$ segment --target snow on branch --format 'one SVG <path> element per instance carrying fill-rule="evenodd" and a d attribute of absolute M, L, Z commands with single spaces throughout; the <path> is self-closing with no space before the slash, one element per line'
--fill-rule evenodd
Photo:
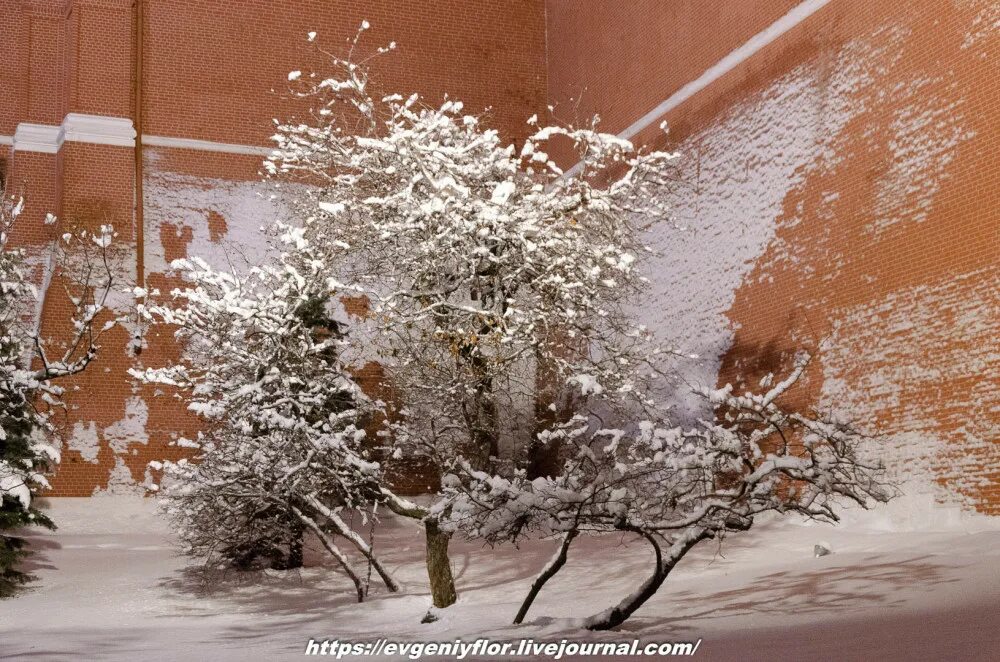
<path fill-rule="evenodd" d="M 858 452 L 866 437 L 842 423 L 781 408 L 775 400 L 798 380 L 808 359 L 801 356 L 789 376 L 764 395 L 733 396 L 730 388 L 698 391 L 717 411 L 716 421 L 703 421 L 696 428 L 663 427 L 646 420 L 628 430 L 597 428 L 582 415 L 547 434 L 561 439 L 569 454 L 559 475 L 528 479 L 522 470 L 508 477 L 492 476 L 461 463 L 446 484 L 449 497 L 438 506 L 451 528 L 491 543 L 514 542 L 527 535 L 561 536 L 570 541 L 577 533 L 635 532 L 653 545 L 659 558 L 653 575 L 644 588 L 615 608 L 592 618 L 587 626 L 598 629 L 618 624 L 647 599 L 670 571 L 697 542 L 749 529 L 762 513 L 795 513 L 818 520 L 836 523 L 838 506 L 850 501 L 865 508 L 894 496 L 880 464 L 862 460 Z"/>
<path fill-rule="evenodd" d="M 205 419 L 206 427 L 198 436 L 196 460 L 158 463 L 164 469 L 163 493 L 166 508 L 189 552 L 214 565 L 293 567 L 300 566 L 304 531 L 312 531 L 355 581 L 359 575 L 333 543 L 333 535 L 344 538 L 367 558 L 391 591 L 399 588 L 363 540 L 338 514 L 348 508 L 371 514 L 372 505 L 382 500 L 382 470 L 365 445 L 366 428 L 379 408 L 357 386 L 339 355 L 346 341 L 339 322 L 332 317 L 336 291 L 329 288 L 323 267 L 330 258 L 293 227 L 276 225 L 278 256 L 272 263 L 252 267 L 241 273 L 215 270 L 198 257 L 172 263 L 187 283 L 163 301 L 158 292 L 150 293 L 157 302 L 139 305 L 140 315 L 149 323 L 170 325 L 183 350 L 181 360 L 168 366 L 132 371 L 139 380 L 180 389 L 188 398 L 188 408 Z M 367 593 L 357 583 L 359 600 Z"/>
<path fill-rule="evenodd" d="M 29 578 L 13 566 L 27 554 L 22 539 L 3 530 L 32 525 L 53 527 L 51 520 L 33 506 L 33 496 L 50 487 L 45 475 L 60 461 L 59 453 L 48 439 L 56 431 L 50 421 L 51 410 L 63 406 L 59 381 L 82 372 L 96 358 L 102 336 L 118 322 L 108 314 L 108 302 L 118 283 L 110 252 L 115 234 L 112 226 L 103 226 L 96 232 L 78 229 L 65 233 L 55 249 L 52 261 L 72 305 L 69 334 L 56 344 L 40 336 L 40 293 L 33 282 L 36 276 L 26 251 L 12 244 L 16 222 L 24 210 L 24 198 L 6 195 L 0 188 L 0 511 L 0 598 L 7 595 Z M 52 225 L 57 220 L 49 214 L 45 222 Z"/>
<path fill-rule="evenodd" d="M 80 229 L 64 234 L 56 248 L 54 260 L 68 289 L 72 310 L 70 335 L 56 344 L 44 341 L 36 329 L 33 317 L 37 300 L 41 295 L 35 286 L 25 250 L 12 245 L 11 240 L 17 220 L 25 208 L 23 198 L 3 195 L 0 190 L 0 403 L 0 494 L 13 496 L 28 510 L 35 490 L 47 487 L 43 471 L 58 461 L 58 452 L 43 440 L 45 432 L 51 432 L 48 410 L 59 406 L 63 389 L 56 383 L 61 379 L 80 373 L 94 360 L 99 349 L 101 337 L 115 325 L 116 319 L 107 316 L 108 302 L 118 284 L 110 251 L 115 232 L 111 226 L 102 226 L 96 233 Z M 31 441 L 17 451 L 17 461 L 13 460 L 18 438 L 29 434 Z"/>
<path fill-rule="evenodd" d="M 366 325 L 367 352 L 387 367 L 392 389 L 406 405 L 393 416 L 392 439 L 404 456 L 445 466 L 461 456 L 482 469 L 496 462 L 503 423 L 516 403 L 535 399 L 540 388 L 537 374 L 545 370 L 565 397 L 604 393 L 606 399 L 634 399 L 651 370 L 652 336 L 626 313 L 647 285 L 634 265 L 647 250 L 636 227 L 668 218 L 661 188 L 671 180 L 674 154 L 641 150 L 628 142 L 589 127 L 540 126 L 518 149 L 454 99 L 432 103 L 416 94 L 380 93 L 374 89 L 363 61 L 357 62 L 356 41 L 347 57 L 330 55 L 330 71 L 319 76 L 295 72 L 290 81 L 296 93 L 314 103 L 308 120 L 280 122 L 274 137 L 277 147 L 266 167 L 280 181 L 303 181 L 313 186 L 295 202 L 304 237 L 330 251 L 329 279 L 350 284 L 373 304 Z M 566 178 L 546 153 L 553 140 L 567 141 L 581 154 L 585 166 L 580 177 Z M 530 444 L 530 436 L 521 435 L 522 447 Z"/>

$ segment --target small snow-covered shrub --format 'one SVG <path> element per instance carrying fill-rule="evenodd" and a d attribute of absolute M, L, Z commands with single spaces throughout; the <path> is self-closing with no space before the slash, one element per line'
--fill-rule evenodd
<path fill-rule="evenodd" d="M 327 257 L 313 247 L 296 228 L 280 227 L 280 255 L 274 264 L 251 267 L 244 274 L 216 270 L 197 258 L 176 261 L 173 266 L 188 281 L 188 287 L 175 289 L 167 302 L 140 305 L 140 313 L 150 322 L 171 325 L 184 352 L 180 361 L 167 367 L 133 372 L 141 380 L 182 389 L 189 396 L 189 408 L 205 419 L 204 431 L 185 445 L 197 447 L 195 460 L 164 463 L 163 495 L 166 509 L 188 551 L 210 563 L 248 568 L 262 565 L 285 568 L 301 566 L 303 534 L 308 531 L 316 535 L 354 581 L 360 601 L 364 592 L 361 579 L 332 538 L 341 535 L 362 552 L 393 591 L 396 586 L 363 539 L 350 529 L 339 514 L 347 508 L 367 512 L 381 497 L 382 468 L 367 456 L 364 426 L 377 407 L 357 387 L 339 356 L 344 340 L 340 324 L 331 318 L 331 298 L 337 292 L 324 275 Z"/>
<path fill-rule="evenodd" d="M 622 532 L 638 535 L 653 547 L 656 559 L 650 578 L 618 604 L 585 620 L 587 629 L 607 629 L 621 624 L 655 593 L 679 561 L 699 542 L 750 529 L 756 517 L 764 513 L 796 513 L 822 521 L 837 522 L 838 500 L 866 506 L 891 498 L 881 465 L 861 459 L 857 451 L 865 438 L 849 426 L 825 416 L 803 414 L 780 407 L 775 401 L 801 376 L 807 358 L 800 356 L 792 373 L 766 393 L 734 395 L 731 388 L 698 391 L 717 411 L 717 419 L 687 430 L 646 420 L 627 430 L 598 427 L 591 418 L 579 416 L 547 434 L 560 436 L 571 450 L 560 475 L 530 479 L 521 471 L 507 477 L 486 474 L 464 464 L 448 482 L 447 497 L 437 505 L 446 515 L 446 527 L 493 544 L 515 542 L 528 534 L 560 537 L 559 551 L 535 581 L 514 622 L 521 622 L 542 586 L 563 566 L 570 546 L 579 534 Z"/>
<path fill-rule="evenodd" d="M 82 372 L 96 356 L 100 336 L 114 325 L 114 320 L 98 323 L 115 281 L 107 253 L 114 233 L 109 225 L 96 234 L 85 231 L 66 233 L 56 254 L 56 263 L 66 266 L 68 252 L 72 251 L 72 266 L 67 273 L 71 300 L 74 306 L 73 329 L 67 342 L 62 344 L 56 356 L 51 356 L 52 349 L 38 337 L 33 316 L 38 293 L 32 283 L 25 252 L 10 245 L 11 234 L 24 205 L 23 198 L 7 197 L 0 189 L 0 597 L 7 596 L 31 578 L 16 567 L 29 554 L 25 540 L 14 533 L 17 528 L 39 525 L 53 530 L 55 524 L 34 505 L 34 497 L 49 486 L 44 474 L 59 462 L 59 452 L 46 440 L 53 431 L 48 410 L 59 405 L 63 390 L 57 384 L 58 380 Z"/>

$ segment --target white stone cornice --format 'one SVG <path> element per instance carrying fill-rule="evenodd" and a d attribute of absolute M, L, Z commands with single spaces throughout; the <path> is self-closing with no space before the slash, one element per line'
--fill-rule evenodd
<path fill-rule="evenodd" d="M 274 147 L 266 147 L 209 141 L 197 139 L 150 135 L 143 135 L 142 139 L 144 146 L 165 147 L 215 152 L 260 156 L 268 156 L 274 151 Z"/>
<path fill-rule="evenodd" d="M 630 140 L 698 93 L 743 63 L 827 5 L 832 0 L 804 0 L 791 9 L 783 16 L 707 69 L 696 79 L 686 84 L 617 135 L 621 138 Z M 583 166 L 578 162 L 565 172 L 565 177 L 575 177 Z"/>
<path fill-rule="evenodd" d="M 131 119 L 127 118 L 92 115 L 77 113 L 69 113 L 63 121 L 62 127 L 65 141 L 128 147 L 134 147 L 136 133 Z"/>
<path fill-rule="evenodd" d="M 47 153 L 54 154 L 58 152 L 63 142 L 63 131 L 61 126 L 57 126 L 22 122 L 17 126 L 12 144 L 14 151 Z"/>
<path fill-rule="evenodd" d="M 33 124 L 24 122 L 18 125 L 14 136 L 0 136 L 0 145 L 12 145 L 14 150 L 23 152 L 58 153 L 64 142 L 72 142 L 127 147 L 135 147 L 136 132 L 131 118 L 94 115 L 79 113 L 69 113 L 60 125 Z M 143 135 L 143 144 L 150 146 L 258 156 L 268 156 L 274 151 L 273 147 L 217 142 L 197 139 L 150 135 Z"/>
<path fill-rule="evenodd" d="M 131 119 L 127 118 L 93 115 L 78 113 L 69 113 L 64 119 L 61 125 L 48 125 L 23 122 L 18 125 L 11 142 L 14 150 L 23 152 L 58 153 L 65 141 L 128 147 L 134 147 L 136 134 Z"/>

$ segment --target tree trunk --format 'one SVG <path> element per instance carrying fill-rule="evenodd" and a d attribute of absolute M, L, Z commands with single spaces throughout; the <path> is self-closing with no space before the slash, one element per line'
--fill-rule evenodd
<path fill-rule="evenodd" d="M 360 577 L 354 570 L 346 556 L 333 542 L 317 523 L 298 509 L 293 507 L 293 511 L 307 527 L 315 533 L 323 545 L 340 564 L 343 569 L 355 586 L 358 602 L 363 602 L 364 598 L 364 592 L 362 583 Z"/>
<path fill-rule="evenodd" d="M 567 559 L 569 546 L 578 534 L 577 530 L 572 530 L 565 534 L 556 555 L 551 559 L 534 581 L 528 594 L 522 603 L 512 623 L 521 624 L 534 600 L 545 584 L 552 577 L 562 568 Z"/>
<path fill-rule="evenodd" d="M 289 545 L 289 550 L 286 565 L 286 569 L 300 569 L 303 565 L 303 548 L 304 528 L 299 522 L 293 523 L 292 536 Z"/>
<path fill-rule="evenodd" d="M 349 527 L 337 513 L 327 507 L 316 499 L 310 496 L 304 500 L 326 518 L 340 536 L 345 538 L 359 550 L 371 564 L 374 569 L 379 575 L 390 592 L 395 592 L 399 591 L 399 586 L 374 554 L 366 541 L 358 534 Z"/>
<path fill-rule="evenodd" d="M 711 536 L 707 532 L 689 533 L 671 547 L 668 553 L 668 558 L 664 561 L 660 546 L 652 534 L 644 531 L 634 531 L 642 536 L 655 548 L 655 571 L 638 589 L 615 606 L 586 619 L 585 626 L 587 630 L 606 630 L 616 627 L 624 622 L 650 598 L 654 595 L 672 570 L 688 551 L 701 541 Z"/>
<path fill-rule="evenodd" d="M 382 492 L 387 506 L 398 515 L 423 521 L 426 534 L 426 561 L 433 603 L 435 607 L 443 608 L 455 603 L 457 597 L 448 554 L 450 535 L 441 531 L 436 521 L 429 519 L 427 509 L 396 495 L 383 487 Z"/>
<path fill-rule="evenodd" d="M 475 382 L 475 391 L 468 408 L 463 404 L 465 419 L 470 437 L 470 447 L 462 449 L 462 453 L 472 466 L 478 471 L 489 471 L 492 465 L 493 458 L 499 456 L 497 405 L 496 407 L 493 381 L 485 358 L 474 350 L 467 347 L 461 352 L 474 374 Z M 491 328 L 487 325 L 480 329 L 480 333 L 488 334 Z"/>
<path fill-rule="evenodd" d="M 436 521 L 429 519 L 425 521 L 426 541 L 426 562 L 432 596 L 433 606 L 440 608 L 445 608 L 455 603 L 457 599 L 448 553 L 450 534 L 441 531 Z"/>

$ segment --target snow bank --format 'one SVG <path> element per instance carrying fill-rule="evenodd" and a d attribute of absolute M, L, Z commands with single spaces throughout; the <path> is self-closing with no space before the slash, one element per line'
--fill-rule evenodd
<path fill-rule="evenodd" d="M 646 545 L 619 538 L 580 538 L 563 570 L 540 595 L 522 627 L 509 624 L 535 572 L 551 555 L 555 542 L 527 542 L 519 549 L 452 542 L 460 601 L 433 624 L 419 623 L 429 605 L 423 559 L 423 532 L 415 522 L 390 520 L 375 541 L 404 588 L 402 594 L 382 594 L 376 585 L 368 603 L 352 603 L 346 579 L 332 568 L 309 566 L 301 572 L 220 578 L 214 586 L 204 585 L 186 559 L 178 557 L 153 501 L 122 496 L 96 499 L 50 499 L 46 503 L 60 530 L 31 533 L 37 555 L 32 569 L 40 578 L 31 591 L 12 601 L 0 601 L 0 638 L 5 656 L 56 660 L 64 656 L 100 660 L 299 660 L 309 639 L 367 640 L 384 637 L 408 641 L 448 641 L 460 637 L 621 640 L 636 637 L 646 641 L 703 639 L 698 659 L 746 659 L 746 650 L 769 651 L 772 658 L 906 660 L 916 649 L 969 651 L 987 660 L 1000 654 L 1000 642 L 989 634 L 1000 630 L 1000 612 L 993 608 L 1000 589 L 1000 531 L 891 533 L 842 527 L 799 526 L 777 521 L 725 541 L 721 551 L 712 543 L 700 546 L 667 581 L 662 590 L 618 632 L 590 633 L 578 630 L 579 619 L 608 605 L 638 584 L 651 561 Z M 827 541 L 834 553 L 815 559 L 813 545 Z"/>

